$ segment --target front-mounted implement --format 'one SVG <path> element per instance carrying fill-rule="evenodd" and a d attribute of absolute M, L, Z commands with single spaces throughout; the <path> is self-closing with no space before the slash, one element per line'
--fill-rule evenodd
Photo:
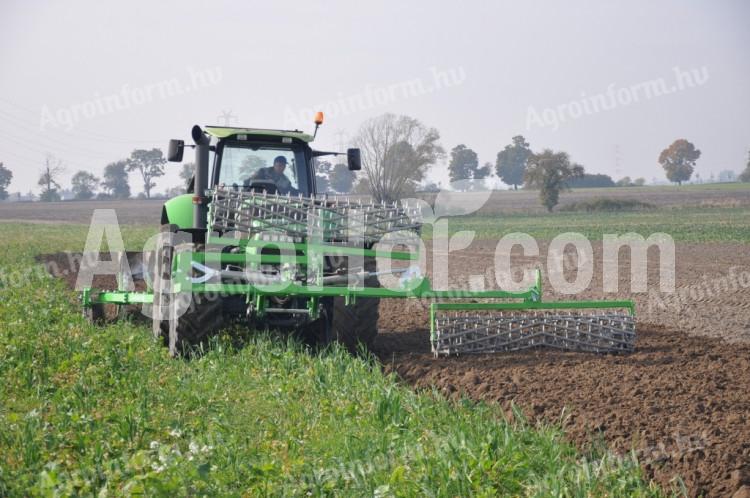
<path fill-rule="evenodd" d="M 208 135 L 195 126 L 196 170 L 189 199 L 191 212 L 187 214 L 186 198 L 168 201 L 162 217 L 164 226 L 158 247 L 148 257 L 149 288 L 145 292 L 84 290 L 83 304 L 89 315 L 106 304 L 143 304 L 153 317 L 154 333 L 163 337 L 175 355 L 186 345 L 200 341 L 230 321 L 254 327 L 286 328 L 315 341 L 339 340 L 353 349 L 359 341 L 369 346 L 377 333 L 378 301 L 383 298 L 430 299 L 430 341 L 435 355 L 512 351 L 540 347 L 593 352 L 626 352 L 633 349 L 635 334 L 634 306 L 630 301 L 543 302 L 540 272 L 534 284 L 525 291 L 494 290 L 478 292 L 435 290 L 417 268 L 421 215 L 418 206 L 401 203 L 388 204 L 315 195 L 315 158 L 328 153 L 313 151 L 309 145 L 313 137 L 296 131 L 220 128 L 209 128 Z M 351 148 L 347 154 L 350 170 L 359 170 L 359 151 Z M 170 147 L 170 159 L 181 159 L 183 144 L 174 140 Z M 213 168 L 209 168 L 209 151 L 214 153 Z M 211 138 L 218 138 L 217 145 L 210 145 Z"/>

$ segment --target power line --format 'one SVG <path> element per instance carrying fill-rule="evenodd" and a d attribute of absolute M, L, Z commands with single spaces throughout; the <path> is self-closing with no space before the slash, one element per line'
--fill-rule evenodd
<path fill-rule="evenodd" d="M 78 133 L 90 135 L 92 140 L 106 141 L 120 143 L 153 143 L 156 141 L 152 139 L 135 139 L 119 137 L 114 137 L 98 132 L 90 131 L 76 123 L 76 129 Z M 14 107 L 24 112 L 25 113 L 34 115 L 38 112 L 4 99 L 0 98 L 0 101 L 6 104 Z M 63 132 L 56 129 L 52 129 L 48 131 Z"/>

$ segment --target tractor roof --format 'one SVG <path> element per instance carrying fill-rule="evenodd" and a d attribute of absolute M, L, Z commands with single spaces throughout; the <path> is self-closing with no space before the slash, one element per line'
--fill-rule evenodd
<path fill-rule="evenodd" d="M 288 137 L 300 140 L 306 142 L 312 142 L 314 137 L 299 130 L 283 130 L 269 129 L 247 128 L 232 127 L 208 126 L 205 129 L 208 134 L 217 138 L 226 138 L 237 135 L 267 136 Z"/>

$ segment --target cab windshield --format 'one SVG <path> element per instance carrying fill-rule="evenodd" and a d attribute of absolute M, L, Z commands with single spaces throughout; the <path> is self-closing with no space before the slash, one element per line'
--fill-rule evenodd
<path fill-rule="evenodd" d="M 274 181 L 280 194 L 290 193 L 295 194 L 300 190 L 300 177 L 303 173 L 304 155 L 301 151 L 279 145 L 237 144 L 226 144 L 223 148 L 221 155 L 218 184 L 238 188 L 248 189 L 254 182 L 269 182 Z M 278 165 L 274 166 L 275 161 Z"/>

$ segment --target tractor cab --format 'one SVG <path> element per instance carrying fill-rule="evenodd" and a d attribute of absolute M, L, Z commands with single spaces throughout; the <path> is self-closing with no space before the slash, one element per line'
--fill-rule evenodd
<path fill-rule="evenodd" d="M 238 128 L 227 128 L 207 127 L 206 132 L 217 140 L 210 179 L 210 186 L 215 187 L 220 185 L 237 190 L 265 191 L 272 194 L 312 196 L 316 194 L 314 163 L 314 153 L 309 144 L 314 137 L 298 131 L 267 130 Z"/>
<path fill-rule="evenodd" d="M 315 151 L 310 147 L 323 120 L 322 112 L 315 116 L 315 132 L 311 135 L 298 130 L 286 130 L 209 126 L 203 129 L 197 125 L 192 130 L 194 145 L 186 145 L 183 140 L 171 140 L 167 157 L 170 162 L 182 162 L 185 147 L 196 148 L 195 171 L 187 187 L 187 193 L 167 201 L 162 211 L 162 224 L 173 224 L 184 230 L 205 229 L 206 205 L 209 201 L 208 191 L 221 187 L 237 191 L 309 197 L 322 193 L 316 189 L 315 161 L 318 157 L 332 155 L 346 155 L 349 171 L 361 170 L 360 150 L 351 148 L 344 152 Z"/>

